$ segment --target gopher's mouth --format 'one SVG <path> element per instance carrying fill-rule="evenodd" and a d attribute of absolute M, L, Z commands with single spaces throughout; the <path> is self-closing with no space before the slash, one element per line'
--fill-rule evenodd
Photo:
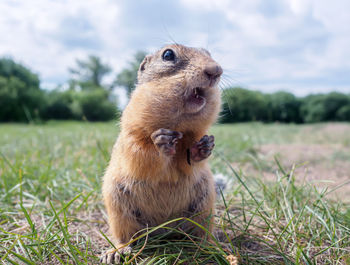
<path fill-rule="evenodd" d="M 205 97 L 204 89 L 200 87 L 196 87 L 192 89 L 191 93 L 188 98 L 188 101 L 191 103 L 201 105 L 206 102 Z"/>
<path fill-rule="evenodd" d="M 205 89 L 201 87 L 196 87 L 192 89 L 191 89 L 189 94 L 186 99 L 186 112 L 189 113 L 197 113 L 201 110 L 203 109 L 207 102 L 206 98 Z"/>

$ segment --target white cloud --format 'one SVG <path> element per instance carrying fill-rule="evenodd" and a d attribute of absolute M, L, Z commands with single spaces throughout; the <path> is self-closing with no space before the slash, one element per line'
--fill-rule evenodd
<path fill-rule="evenodd" d="M 75 1 L 54 1 L 38 0 L 34 3 L 29 1 L 10 1 L 0 2 L 0 9 L 2 14 L 0 18 L 0 33 L 2 37 L 0 44 L 0 55 L 9 55 L 22 62 L 39 72 L 42 79 L 45 83 L 58 82 L 64 82 L 67 78 L 68 73 L 67 68 L 74 65 L 75 58 L 84 57 L 89 53 L 106 54 L 112 54 L 112 50 L 117 48 L 119 44 L 113 36 L 118 22 L 118 7 L 113 1 L 103 0 Z M 91 25 L 90 32 L 75 32 L 77 39 L 82 38 L 83 40 L 87 37 L 101 41 L 104 47 L 99 50 L 89 49 L 83 47 L 68 47 L 64 42 L 64 34 L 72 29 L 63 26 L 62 22 L 69 17 L 77 18 L 77 20 L 84 16 Z M 77 25 L 70 25 L 71 28 Z M 116 62 L 110 60 L 112 64 Z"/>
<path fill-rule="evenodd" d="M 346 0 L 335 0 L 331 2 L 324 0 L 234 0 L 186 0 L 165 2 L 160 0 L 122 2 L 110 0 L 71 1 L 65 0 L 55 1 L 39 0 L 32 2 L 21 0 L 14 1 L 6 0 L 0 2 L 0 33 L 2 37 L 0 44 L 0 56 L 10 55 L 39 72 L 44 83 L 63 82 L 68 78 L 68 67 L 73 66 L 76 58 L 82 58 L 91 53 L 99 55 L 118 71 L 125 65 L 137 49 L 154 50 L 173 39 L 194 46 L 203 46 L 210 49 L 213 57 L 221 63 L 232 81 L 233 85 L 242 85 L 254 88 L 271 89 L 286 88 L 300 92 L 314 92 L 318 86 L 320 91 L 336 88 L 343 89 L 350 88 L 350 77 L 344 77 L 344 72 L 350 69 L 350 17 L 348 13 L 350 2 Z"/>
<path fill-rule="evenodd" d="M 227 68 L 234 69 L 244 67 L 245 75 L 241 77 L 246 86 L 253 85 L 266 88 L 266 81 L 270 82 L 271 87 L 291 88 L 296 86 L 296 80 L 315 79 L 316 83 L 318 78 L 325 82 L 323 75 L 327 75 L 330 70 L 350 69 L 350 50 L 346 47 L 350 47 L 350 17 L 347 12 L 350 8 L 350 2 L 340 1 L 331 4 L 325 1 L 290 0 L 280 3 L 282 8 L 277 16 L 266 16 L 259 10 L 259 6 L 267 2 L 261 1 L 238 1 L 226 3 L 218 8 L 233 26 L 224 30 L 222 39 L 218 40 L 217 46 L 220 50 L 225 55 L 221 61 Z M 350 88 L 350 84 L 332 85 L 331 80 L 327 88 L 332 89 L 338 87 L 343 90 Z M 300 92 L 315 92 L 315 88 L 309 84 L 305 84 Z M 326 84 L 320 82 L 317 86 L 323 91 Z M 203 6 L 209 8 L 217 8 L 216 6 L 208 4 Z M 197 0 L 189 1 L 195 3 L 192 7 L 198 5 Z M 280 49 L 285 50 L 284 54 L 278 53 Z M 281 78 L 285 81 L 276 86 Z M 263 51 L 268 52 L 266 57 Z M 305 88 L 310 86 L 310 91 Z M 259 79 L 262 84 L 259 86 Z M 235 78 L 240 79 L 239 75 Z"/>

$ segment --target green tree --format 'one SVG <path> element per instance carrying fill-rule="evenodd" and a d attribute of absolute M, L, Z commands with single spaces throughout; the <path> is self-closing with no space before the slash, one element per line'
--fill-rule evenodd
<path fill-rule="evenodd" d="M 142 62 L 146 55 L 146 53 L 142 51 L 138 51 L 135 55 L 132 61 L 130 62 L 129 63 L 128 67 L 124 68 L 117 76 L 115 81 L 114 82 L 115 85 L 123 87 L 126 91 L 128 98 L 131 94 L 135 87 L 135 85 L 137 81 L 137 74 L 140 63 Z"/>
<path fill-rule="evenodd" d="M 116 107 L 116 105 L 111 102 L 107 99 L 106 91 L 96 89 L 92 91 L 83 91 L 79 93 L 79 101 L 83 117 L 89 121 L 106 121 L 114 119 L 119 117 L 119 113 Z"/>
<path fill-rule="evenodd" d="M 74 93 L 69 93 L 55 98 L 58 100 L 53 102 L 52 107 L 55 111 L 59 112 L 61 116 L 69 116 L 75 119 L 85 119 L 91 121 L 103 121 L 117 118 L 119 113 L 117 108 L 116 103 L 112 102 L 114 98 L 112 91 L 114 84 L 107 85 L 103 83 L 103 80 L 112 70 L 110 66 L 102 62 L 101 58 L 91 55 L 85 60 L 76 60 L 76 67 L 68 69 L 73 76 L 73 77 L 70 81 L 70 86 L 74 91 Z"/>
<path fill-rule="evenodd" d="M 269 117 L 269 121 L 275 122 L 276 121 L 289 123 L 290 122 L 300 123 L 302 120 L 300 116 L 300 109 L 301 101 L 292 94 L 284 91 L 280 91 L 267 95 L 267 97 L 269 102 L 268 107 Z"/>
<path fill-rule="evenodd" d="M 104 77 L 112 71 L 111 67 L 107 64 L 103 63 L 101 59 L 95 55 L 91 55 L 85 60 L 76 59 L 76 68 L 70 68 L 69 71 L 73 77 L 70 81 L 70 84 L 72 88 L 80 87 L 83 90 L 93 90 L 97 88 L 103 88 L 107 90 L 111 90 L 111 87 L 104 87 L 103 82 Z"/>
<path fill-rule="evenodd" d="M 342 120 L 346 119 L 347 113 L 347 108 L 346 106 L 350 105 L 350 97 L 344 94 L 336 92 L 332 92 L 327 94 L 320 94 L 310 95 L 304 98 L 301 108 L 301 112 L 304 122 L 312 122 L 333 121 Z"/>
<path fill-rule="evenodd" d="M 20 64 L 9 58 L 0 58 L 0 76 L 4 78 L 10 79 L 12 77 L 16 77 L 24 83 L 25 87 L 39 90 L 39 87 L 40 83 L 38 75 L 32 72 L 26 67 Z"/>
<path fill-rule="evenodd" d="M 347 105 L 345 105 L 338 109 L 338 110 L 336 114 L 337 120 L 344 121 L 348 121 L 349 123 L 350 119 L 350 103 Z"/>
<path fill-rule="evenodd" d="M 32 72 L 31 70 L 9 58 L 0 58 L 0 121 L 25 121 L 29 122 L 38 119 L 42 108 L 45 104 L 43 91 L 40 88 L 40 83 L 38 75 Z"/>
<path fill-rule="evenodd" d="M 77 99 L 77 94 L 82 93 L 71 90 L 61 91 L 57 89 L 46 92 L 46 105 L 42 114 L 42 118 L 46 120 L 63 120 L 82 119 L 81 108 Z"/>
<path fill-rule="evenodd" d="M 238 87 L 231 88 L 223 90 L 223 106 L 222 111 L 220 115 L 220 121 L 223 123 L 235 122 L 256 121 L 267 121 L 268 117 L 268 101 L 265 95 L 257 91 L 253 91 L 245 89 Z"/>

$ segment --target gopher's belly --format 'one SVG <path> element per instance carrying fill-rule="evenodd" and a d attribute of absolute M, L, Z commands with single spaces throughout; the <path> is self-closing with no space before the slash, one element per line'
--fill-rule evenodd
<path fill-rule="evenodd" d="M 200 203 L 201 200 L 205 200 L 209 193 L 210 185 L 208 179 L 212 175 L 203 175 L 199 178 L 195 179 L 191 177 L 182 177 L 176 184 L 172 183 L 150 183 L 146 181 L 139 181 L 135 182 L 130 186 L 126 186 L 119 184 L 115 194 L 117 203 L 119 203 L 123 213 L 130 218 L 136 219 L 141 227 L 152 226 L 156 226 L 170 219 L 187 216 L 194 214 L 196 204 Z"/>

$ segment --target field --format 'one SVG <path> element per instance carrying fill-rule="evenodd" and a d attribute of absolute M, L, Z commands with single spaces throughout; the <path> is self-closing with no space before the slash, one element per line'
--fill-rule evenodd
<path fill-rule="evenodd" d="M 137 243 L 135 250 L 126 260 L 126 264 L 230 264 L 226 256 L 232 254 L 238 257 L 242 264 L 350 264 L 350 124 L 342 123 L 306 125 L 295 125 L 249 123 L 214 126 L 211 132 L 216 138 L 216 146 L 210 162 L 218 181 L 226 187 L 218 196 L 216 219 L 217 227 L 215 235 L 208 234 L 208 238 L 214 239 L 211 243 L 193 240 L 191 236 L 181 231 L 184 239 L 170 240 L 159 237 L 148 237 L 149 231 L 136 235 Z M 51 122 L 43 125 L 0 124 L 0 261 L 4 264 L 98 264 L 99 255 L 110 246 L 106 215 L 101 199 L 101 177 L 108 162 L 110 152 L 118 132 L 118 126 L 113 123 Z M 228 253 L 227 246 L 232 252 Z"/>

